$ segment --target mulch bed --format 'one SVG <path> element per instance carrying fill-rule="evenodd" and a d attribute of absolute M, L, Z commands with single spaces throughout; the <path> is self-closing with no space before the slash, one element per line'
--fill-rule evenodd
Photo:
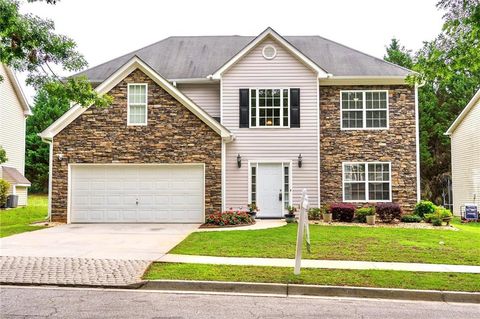
<path fill-rule="evenodd" d="M 235 225 L 222 225 L 224 226 L 219 225 L 207 224 L 203 224 L 198 228 L 225 228 L 240 227 L 253 225 L 257 222 L 253 221 L 252 223 L 239 224 Z"/>

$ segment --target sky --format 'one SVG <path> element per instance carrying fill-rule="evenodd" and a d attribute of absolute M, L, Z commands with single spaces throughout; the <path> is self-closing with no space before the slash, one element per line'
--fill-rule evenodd
<path fill-rule="evenodd" d="M 380 58 L 385 54 L 385 47 L 393 37 L 400 39 L 401 43 L 414 51 L 422 47 L 422 42 L 431 40 L 442 30 L 442 12 L 437 11 L 435 5 L 438 0 L 328 0 L 243 0 L 239 1 L 213 0 L 61 0 L 55 5 L 50 5 L 43 2 L 27 3 L 22 0 L 21 12 L 34 14 L 54 21 L 56 32 L 70 37 L 77 42 L 79 51 L 85 56 L 91 67 L 140 48 L 170 36 L 229 35 L 257 35 L 270 26 L 282 35 L 319 35 Z M 35 93 L 33 89 L 24 86 L 25 92 L 30 101 Z M 24 76 L 19 74 L 20 81 L 24 82 Z M 61 72 L 61 76 L 70 75 Z"/>

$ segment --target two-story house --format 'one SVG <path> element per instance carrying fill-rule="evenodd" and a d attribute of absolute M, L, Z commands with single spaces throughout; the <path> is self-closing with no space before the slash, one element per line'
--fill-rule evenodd
<path fill-rule="evenodd" d="M 0 178 L 6 180 L 11 186 L 8 192 L 9 195 L 18 195 L 18 206 L 27 206 L 28 190 L 30 183 L 24 176 L 25 164 L 25 146 L 26 120 L 27 116 L 31 115 L 31 110 L 17 79 L 14 73 L 6 66 L 0 63 L 0 74 L 3 80 L 0 83 L 0 145 L 6 152 L 7 158 L 7 162 L 0 164 Z"/>
<path fill-rule="evenodd" d="M 393 201 L 399 203 L 408 213 L 419 198 L 418 131 L 417 89 L 404 81 L 411 71 L 318 36 L 282 36 L 269 28 L 257 36 L 171 37 L 82 72 L 95 86 L 97 91 L 114 97 L 114 103 L 107 108 L 74 106 L 40 135 L 51 145 L 51 215 L 53 220 L 71 222 L 202 222 L 206 213 L 255 204 L 260 208 L 259 217 L 282 217 L 287 206 L 298 204 L 302 190 L 306 189 L 312 206 L 335 202 L 349 202 L 358 204 Z"/>

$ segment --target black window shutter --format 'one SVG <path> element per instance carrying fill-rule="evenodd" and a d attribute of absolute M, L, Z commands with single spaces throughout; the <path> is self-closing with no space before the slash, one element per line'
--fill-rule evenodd
<path fill-rule="evenodd" d="M 242 128 L 248 128 L 249 126 L 249 89 L 239 89 L 239 127 Z"/>
<path fill-rule="evenodd" d="M 301 127 L 300 126 L 300 89 L 298 88 L 291 88 L 290 91 L 290 127 L 297 128 Z"/>

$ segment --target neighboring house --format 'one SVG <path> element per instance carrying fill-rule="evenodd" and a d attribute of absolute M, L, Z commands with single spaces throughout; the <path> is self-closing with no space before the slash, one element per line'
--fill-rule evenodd
<path fill-rule="evenodd" d="M 453 210 L 455 215 L 460 215 L 461 206 L 470 203 L 476 203 L 480 208 L 480 105 L 480 88 L 471 100 L 449 128 L 446 133 L 451 139 L 451 166 L 452 178 L 453 200 Z"/>
<path fill-rule="evenodd" d="M 96 87 L 96 91 L 114 96 L 114 103 L 108 109 L 74 106 L 40 135 L 51 144 L 51 214 L 53 220 L 69 222 L 202 222 L 206 213 L 233 208 L 244 208 L 254 201 L 260 208 L 259 217 L 282 217 L 288 205 L 298 205 L 302 190 L 306 189 L 312 206 L 334 202 L 351 202 L 357 204 L 395 201 L 409 213 L 419 198 L 417 87 L 407 85 L 405 80 L 411 71 L 318 36 L 301 36 L 283 37 L 269 28 L 256 37 L 235 36 L 171 37 L 82 72 Z"/>
<path fill-rule="evenodd" d="M 24 177 L 25 163 L 25 149 L 26 117 L 32 114 L 23 92 L 14 73 L 6 66 L 0 63 L 0 75 L 4 78 L 0 85 L 0 145 L 6 152 L 8 160 L 6 163 L 0 164 L 0 177 L 12 184 L 8 194 L 18 195 L 18 205 L 21 206 L 27 205 L 27 195 L 30 182 Z"/>

